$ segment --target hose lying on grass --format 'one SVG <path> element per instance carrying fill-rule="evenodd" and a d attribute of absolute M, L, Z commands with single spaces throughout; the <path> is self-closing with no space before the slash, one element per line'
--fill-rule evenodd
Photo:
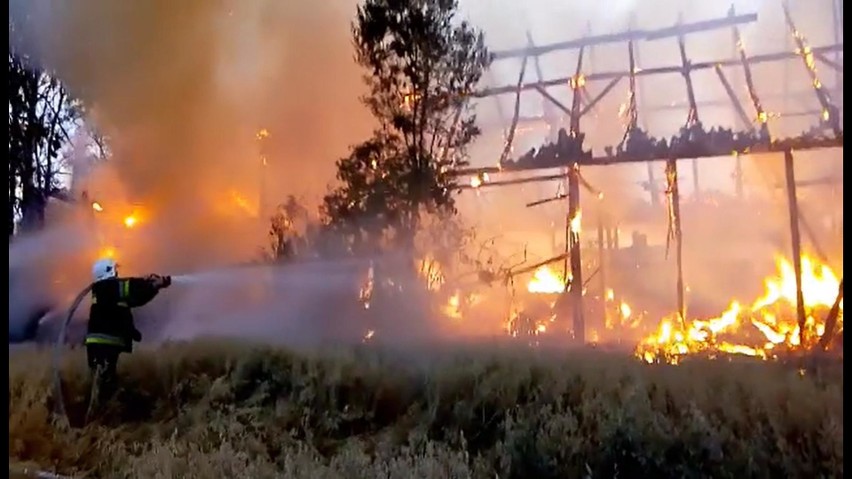
<path fill-rule="evenodd" d="M 53 352 L 54 385 L 56 400 L 56 416 L 64 421 L 65 425 L 70 427 L 70 422 L 66 413 L 63 397 L 61 371 L 61 360 L 65 342 L 67 326 L 71 321 L 75 312 L 83 300 L 93 288 L 94 283 L 91 283 L 78 294 L 68 311 L 67 315 L 64 322 L 60 326 Z"/>

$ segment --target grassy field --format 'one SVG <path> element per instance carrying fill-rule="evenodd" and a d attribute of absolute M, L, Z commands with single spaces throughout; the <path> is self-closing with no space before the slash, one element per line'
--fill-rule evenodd
<path fill-rule="evenodd" d="M 738 361 L 691 361 L 676 367 L 644 365 L 625 355 L 588 351 L 555 353 L 494 347 L 464 348 L 351 349 L 309 354 L 253 344 L 211 340 L 165 346 L 121 357 L 122 388 L 97 421 L 84 428 L 66 429 L 53 425 L 49 350 L 10 353 L 10 461 L 76 477 L 142 478 L 299 477 L 324 478 L 540 478 L 843 477 L 842 366 L 804 373 L 788 366 Z M 83 350 L 66 353 L 64 369 L 68 414 L 74 422 L 84 413 L 87 386 Z"/>

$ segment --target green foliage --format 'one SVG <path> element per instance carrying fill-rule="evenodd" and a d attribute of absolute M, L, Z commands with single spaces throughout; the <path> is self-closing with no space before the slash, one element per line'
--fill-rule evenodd
<path fill-rule="evenodd" d="M 374 347 L 308 355 L 250 343 L 199 341 L 139 351 L 120 360 L 121 389 L 98 422 L 84 428 L 67 430 L 55 427 L 49 413 L 53 404 L 49 351 L 10 354 L 9 460 L 82 477 L 237 477 L 420 478 L 705 477 L 843 477 L 842 364 L 803 375 L 781 364 L 695 360 L 676 367 L 645 365 L 626 355 L 587 351 L 560 354 L 489 346 L 489 350 L 437 348 L 399 352 Z M 85 411 L 86 378 L 84 353 L 78 349 L 65 357 L 66 404 L 72 418 Z"/>
<path fill-rule="evenodd" d="M 353 32 L 357 61 L 367 72 L 365 79 L 369 93 L 363 100 L 380 125 L 372 138 L 354 147 L 348 156 L 338 161 L 338 179 L 342 185 L 325 197 L 324 209 L 330 223 L 354 236 L 356 243 L 379 242 L 390 229 L 400 243 L 411 246 L 423 213 L 454 214 L 453 190 L 454 182 L 448 170 L 465 164 L 467 146 L 479 133 L 468 105 L 469 96 L 492 58 L 484 45 L 483 35 L 467 23 L 456 20 L 457 2 L 453 0 L 367 0 L 358 10 Z"/>

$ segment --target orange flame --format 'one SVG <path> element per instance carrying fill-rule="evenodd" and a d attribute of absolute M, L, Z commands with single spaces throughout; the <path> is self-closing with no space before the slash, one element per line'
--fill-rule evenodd
<path fill-rule="evenodd" d="M 547 265 L 543 265 L 536 270 L 528 283 L 527 289 L 530 293 L 541 294 L 557 294 L 565 291 L 565 285 L 561 277 L 552 270 Z"/>
<path fill-rule="evenodd" d="M 794 268 L 788 260 L 779 256 L 776 260 L 778 275 L 765 279 L 765 293 L 746 309 L 739 302 L 733 301 L 727 310 L 718 317 L 708 320 L 694 320 L 687 323 L 684 329 L 677 327 L 674 315 L 663 319 L 657 331 L 641 342 L 636 351 L 636 355 L 650 363 L 662 361 L 677 364 L 682 356 L 701 352 L 713 355 L 718 352 L 745 355 L 766 359 L 774 357 L 773 352 L 779 348 L 792 349 L 811 346 L 826 330 L 822 319 L 817 319 L 816 311 L 822 309 L 821 318 L 835 302 L 838 292 L 840 280 L 829 267 L 807 256 L 802 257 L 802 291 L 807 315 L 804 334 L 806 345 L 800 344 L 800 330 L 795 317 L 796 301 L 796 284 Z M 842 329 L 842 318 L 843 304 L 841 300 L 838 327 Z M 722 336 L 729 338 L 726 342 L 718 339 Z"/>

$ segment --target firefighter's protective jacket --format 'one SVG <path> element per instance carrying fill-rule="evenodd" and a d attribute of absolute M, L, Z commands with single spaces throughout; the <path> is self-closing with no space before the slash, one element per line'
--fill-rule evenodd
<path fill-rule="evenodd" d="M 98 344 L 116 346 L 124 352 L 132 352 L 132 342 L 140 340 L 141 336 L 134 323 L 131 308 L 140 307 L 152 300 L 157 294 L 159 290 L 151 280 L 146 278 L 109 278 L 95 283 L 92 288 L 92 300 L 85 345 Z"/>

